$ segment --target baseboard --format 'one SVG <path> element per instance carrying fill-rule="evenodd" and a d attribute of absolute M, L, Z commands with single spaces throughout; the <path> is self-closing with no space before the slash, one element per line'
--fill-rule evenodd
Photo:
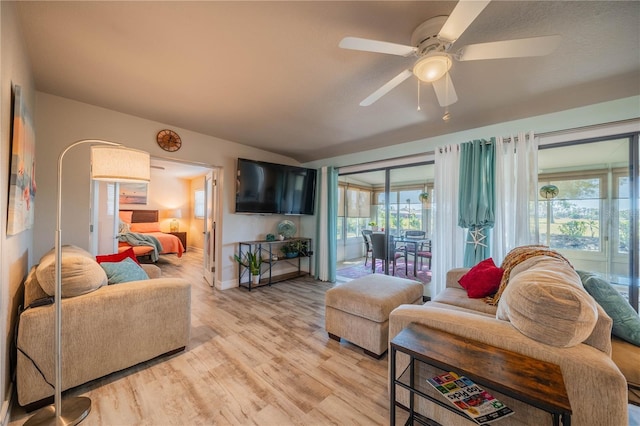
<path fill-rule="evenodd" d="M 220 290 L 226 290 L 232 288 L 238 287 L 238 280 L 236 279 L 231 279 L 233 280 L 221 281 L 217 281 L 216 284 L 216 288 Z"/>
<path fill-rule="evenodd" d="M 11 408 L 14 393 L 13 390 L 13 382 L 11 382 L 8 387 L 6 395 L 7 395 L 7 400 L 3 401 L 2 406 L 0 412 L 0 426 L 7 426 L 9 422 L 11 411 L 10 406 Z"/>

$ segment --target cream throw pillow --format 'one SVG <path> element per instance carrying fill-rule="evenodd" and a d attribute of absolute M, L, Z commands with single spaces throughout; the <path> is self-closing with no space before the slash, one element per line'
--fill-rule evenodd
<path fill-rule="evenodd" d="M 579 277 L 570 265 L 559 259 L 548 257 L 544 259 L 538 259 L 526 270 L 521 271 L 511 278 L 500 299 L 496 313 L 498 319 L 510 321 L 514 327 L 527 336 L 537 341 L 556 347 L 569 347 L 577 345 L 589 337 L 597 321 L 598 316 L 596 302 L 583 288 Z"/>
<path fill-rule="evenodd" d="M 102 286 L 107 284 L 107 277 L 105 272 L 95 260 L 91 254 L 80 248 L 72 245 L 67 245 L 62 247 L 62 266 L 61 270 L 62 286 L 62 298 L 72 297 L 91 292 L 96 290 Z M 50 296 L 55 295 L 55 250 L 50 250 L 41 259 L 36 271 L 36 275 L 42 289 Z"/>

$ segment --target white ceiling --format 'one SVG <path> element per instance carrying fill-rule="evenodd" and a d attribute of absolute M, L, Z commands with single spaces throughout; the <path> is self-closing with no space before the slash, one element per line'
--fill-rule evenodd
<path fill-rule="evenodd" d="M 387 2 L 242 1 L 46 2 L 26 1 L 17 5 L 38 90 L 290 156 L 303 162 L 392 145 L 476 127 L 640 94 L 640 1 L 492 1 L 454 46 L 552 34 L 562 35 L 560 47 L 547 57 L 454 63 L 451 74 L 460 100 L 449 108 L 453 119 L 445 123 L 431 87 L 424 83 L 421 92 L 421 111 L 417 111 L 417 81 L 412 77 L 370 107 L 360 107 L 358 103 L 413 62 L 408 58 L 340 49 L 337 44 L 345 35 L 409 44 L 413 29 L 430 17 L 449 14 L 456 3 L 443 1 Z"/>

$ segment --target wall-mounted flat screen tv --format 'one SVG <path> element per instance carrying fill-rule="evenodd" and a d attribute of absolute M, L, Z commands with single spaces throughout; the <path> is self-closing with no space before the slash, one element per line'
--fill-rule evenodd
<path fill-rule="evenodd" d="M 286 214 L 299 215 L 313 215 L 315 202 L 316 170 L 306 168 L 238 158 L 237 166 L 236 213 Z"/>

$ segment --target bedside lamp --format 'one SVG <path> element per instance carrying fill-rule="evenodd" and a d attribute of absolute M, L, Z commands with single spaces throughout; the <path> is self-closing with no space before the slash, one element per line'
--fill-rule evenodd
<path fill-rule="evenodd" d="M 175 209 L 172 214 L 173 219 L 170 224 L 170 232 L 178 232 L 179 230 L 179 221 L 176 219 L 180 219 L 182 218 L 181 209 Z"/>
<path fill-rule="evenodd" d="M 42 425 L 62 426 L 79 424 L 91 411 L 91 400 L 86 397 L 73 397 L 62 400 L 62 353 L 61 338 L 62 317 L 61 298 L 62 276 L 61 272 L 62 260 L 61 218 L 62 210 L 62 165 L 65 154 L 71 149 L 82 144 L 92 144 L 91 149 L 91 179 L 113 182 L 143 182 L 148 183 L 150 179 L 150 158 L 149 153 L 124 147 L 118 143 L 107 141 L 91 139 L 83 139 L 75 142 L 66 147 L 58 157 L 57 170 L 57 205 L 55 243 L 55 283 L 54 340 L 55 344 L 54 361 L 55 380 L 54 393 L 54 404 L 43 408 L 24 423 L 28 426 Z"/>

